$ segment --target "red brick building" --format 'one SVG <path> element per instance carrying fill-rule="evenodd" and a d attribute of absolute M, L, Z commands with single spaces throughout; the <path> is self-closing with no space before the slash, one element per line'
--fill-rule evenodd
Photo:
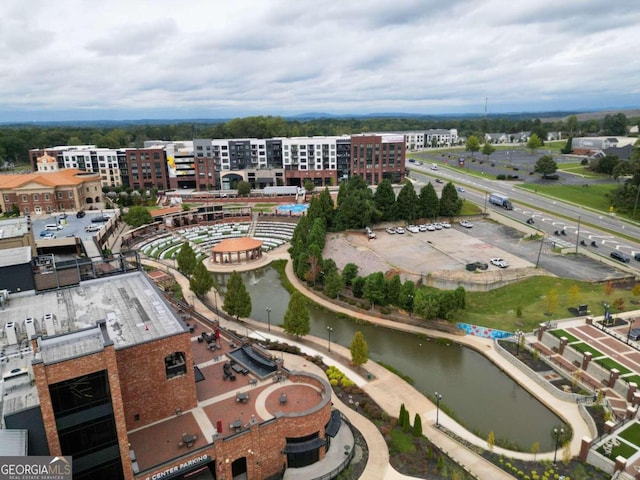
<path fill-rule="evenodd" d="M 39 294 L 36 302 L 28 296 L 9 298 L 11 314 L 0 310 L 0 324 L 7 333 L 2 346 L 4 371 L 13 372 L 4 382 L 11 392 L 0 403 L 5 428 L 29 430 L 29 455 L 72 455 L 75 480 L 196 478 L 201 479 L 262 479 L 282 473 L 284 468 L 302 468 L 323 460 L 342 423 L 331 407 L 331 388 L 326 379 L 302 372 L 292 372 L 259 346 L 252 346 L 212 325 L 211 333 L 198 334 L 206 325 L 185 324 L 141 271 L 82 283 L 77 287 Z M 24 350 L 30 338 L 32 349 Z M 344 451 L 338 457 L 344 465 Z"/>
<path fill-rule="evenodd" d="M 405 172 L 405 143 L 403 135 L 387 134 L 362 134 L 351 136 L 351 165 L 350 172 L 351 176 L 358 175 L 362 177 L 368 185 L 376 185 L 386 178 L 395 184 L 403 183 Z"/>

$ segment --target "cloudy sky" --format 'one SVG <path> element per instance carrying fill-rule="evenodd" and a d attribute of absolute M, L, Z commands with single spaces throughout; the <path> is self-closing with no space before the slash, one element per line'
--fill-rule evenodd
<path fill-rule="evenodd" d="M 0 38 L 0 121 L 171 118 L 223 118 L 251 115 L 292 115 L 310 112 L 345 113 L 407 112 L 428 114 L 469 113 L 498 112 L 599 109 L 640 106 L 640 62 L 637 55 L 640 2 L 629 0 L 516 0 L 93 0 L 2 0 Z"/>

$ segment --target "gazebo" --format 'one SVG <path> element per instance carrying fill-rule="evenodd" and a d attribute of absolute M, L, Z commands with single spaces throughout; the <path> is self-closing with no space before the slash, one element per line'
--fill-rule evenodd
<path fill-rule="evenodd" d="M 241 238 L 232 238 L 223 240 L 212 248 L 212 255 L 211 259 L 213 263 L 222 264 L 230 264 L 247 262 L 261 258 L 262 254 L 262 241 L 247 237 Z"/>

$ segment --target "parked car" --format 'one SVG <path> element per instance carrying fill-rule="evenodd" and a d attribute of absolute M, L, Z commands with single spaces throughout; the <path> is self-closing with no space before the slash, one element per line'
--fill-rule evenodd
<path fill-rule="evenodd" d="M 393 227 L 388 227 L 387 229 L 386 227 L 386 232 L 389 234 L 396 234 L 396 229 Z"/>
<path fill-rule="evenodd" d="M 400 234 L 404 234 L 405 232 L 404 228 L 400 227 L 396 227 L 396 233 Z"/>
<path fill-rule="evenodd" d="M 85 231 L 88 232 L 94 232 L 100 230 L 101 226 L 93 224 L 85 227 Z"/>
<path fill-rule="evenodd" d="M 621 262 L 626 263 L 630 262 L 630 257 L 622 253 L 617 251 L 613 251 L 612 253 L 611 251 L 610 257 Z"/>
<path fill-rule="evenodd" d="M 87 213 L 83 210 L 81 210 L 77 212 L 76 215 L 77 218 L 83 218 L 86 214 Z"/>
<path fill-rule="evenodd" d="M 412 233 L 418 233 L 419 231 L 419 227 L 415 225 L 409 225 L 407 228 L 408 231 Z"/>
<path fill-rule="evenodd" d="M 110 216 L 106 214 L 97 214 L 92 217 L 91 222 L 97 223 L 100 222 L 106 222 L 109 220 Z"/>
<path fill-rule="evenodd" d="M 63 227 L 62 225 L 54 224 L 48 224 L 46 225 L 45 226 L 45 230 L 50 231 L 58 231 L 63 229 Z"/>
<path fill-rule="evenodd" d="M 634 258 L 636 261 L 640 261 L 640 253 L 636 253 L 634 256 Z"/>
<path fill-rule="evenodd" d="M 55 239 L 56 237 L 56 235 L 55 234 L 51 232 L 47 232 L 47 234 L 43 236 L 42 237 L 43 240 Z"/>
<path fill-rule="evenodd" d="M 467 228 L 472 228 L 473 226 L 474 225 L 470 222 L 466 220 L 461 220 L 459 223 L 462 227 Z"/>
<path fill-rule="evenodd" d="M 435 180 L 437 184 L 438 183 L 441 184 L 445 182 L 440 178 L 436 178 Z"/>
<path fill-rule="evenodd" d="M 501 258 L 492 258 L 490 261 L 492 265 L 496 266 L 500 268 L 507 268 L 509 265 L 507 261 Z"/>
<path fill-rule="evenodd" d="M 457 189 L 458 192 L 462 193 L 466 192 L 465 191 L 464 187 L 458 186 Z"/>
<path fill-rule="evenodd" d="M 42 237 L 43 237 L 51 233 L 50 231 L 44 230 L 40 232 L 39 236 Z"/>
<path fill-rule="evenodd" d="M 470 271 L 483 270 L 487 270 L 488 268 L 488 264 L 483 262 L 478 261 L 466 264 L 466 270 Z"/>
<path fill-rule="evenodd" d="M 447 229 L 451 228 L 451 224 L 448 222 L 442 222 L 441 224 L 443 228 Z"/>

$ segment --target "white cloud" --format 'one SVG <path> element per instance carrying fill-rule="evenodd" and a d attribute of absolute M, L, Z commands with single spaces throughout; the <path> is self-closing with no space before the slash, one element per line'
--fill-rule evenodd
<path fill-rule="evenodd" d="M 640 74 L 634 52 L 640 15 L 640 4 L 619 0 L 509 2 L 505 0 L 376 0 L 360 1 L 218 0 L 214 2 L 155 0 L 59 0 L 6 0 L 0 4 L 3 26 L 0 32 L 0 52 L 5 70 L 0 78 L 0 120 L 8 120 L 18 112 L 44 112 L 42 118 L 54 117 L 57 111 L 116 112 L 132 119 L 152 110 L 162 117 L 300 113 L 310 111 L 343 113 L 394 112 L 438 113 L 457 111 L 479 112 L 488 96 L 491 111 L 637 106 Z"/>

